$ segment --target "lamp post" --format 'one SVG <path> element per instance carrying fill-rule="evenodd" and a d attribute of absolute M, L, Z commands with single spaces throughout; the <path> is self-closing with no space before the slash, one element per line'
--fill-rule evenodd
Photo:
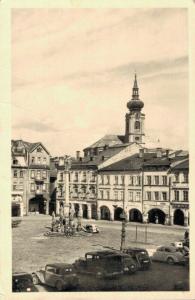
<path fill-rule="evenodd" d="M 125 209 L 125 202 L 123 197 L 123 211 L 121 215 L 120 216 L 122 220 L 122 224 L 121 235 L 121 242 L 120 251 L 122 251 L 125 247 L 126 230 L 126 215 L 124 207 Z"/>

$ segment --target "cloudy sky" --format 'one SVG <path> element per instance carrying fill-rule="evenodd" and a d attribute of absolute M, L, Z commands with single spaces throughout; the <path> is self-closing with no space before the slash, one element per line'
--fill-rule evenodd
<path fill-rule="evenodd" d="M 187 13 L 186 9 L 129 9 L 13 9 L 12 14 L 12 138 L 17 139 L 21 138 L 31 142 L 42 141 L 52 155 L 65 154 L 74 154 L 76 150 L 82 150 L 106 134 L 124 134 L 125 126 L 126 103 L 131 97 L 134 73 L 136 69 L 140 91 L 140 97 L 145 103 L 143 111 L 146 115 L 145 130 L 148 142 L 153 143 L 160 139 L 161 146 L 175 148 L 188 149 L 188 54 Z"/>

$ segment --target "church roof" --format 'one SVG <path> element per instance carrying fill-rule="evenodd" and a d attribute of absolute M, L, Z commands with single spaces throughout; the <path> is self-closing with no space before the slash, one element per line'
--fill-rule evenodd
<path fill-rule="evenodd" d="M 96 142 L 94 143 L 90 146 L 84 149 L 85 150 L 91 148 L 95 148 L 107 146 L 111 147 L 116 145 L 120 145 L 124 143 L 124 136 L 120 135 L 115 135 L 107 134 Z"/>
<path fill-rule="evenodd" d="M 71 169 L 82 169 L 89 168 L 96 169 L 98 165 L 105 161 L 111 157 L 115 155 L 124 149 L 127 145 L 123 145 L 120 147 L 115 147 L 109 148 L 100 152 L 99 154 L 91 157 L 89 156 L 84 157 L 80 160 L 76 160 L 72 161 Z"/>

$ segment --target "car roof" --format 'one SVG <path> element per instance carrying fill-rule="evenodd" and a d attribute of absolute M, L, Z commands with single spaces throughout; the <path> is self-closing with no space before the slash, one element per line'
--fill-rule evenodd
<path fill-rule="evenodd" d="M 72 267 L 72 265 L 71 264 L 61 263 L 52 263 L 45 265 L 47 266 L 61 268 Z"/>
<path fill-rule="evenodd" d="M 84 255 L 101 255 L 99 256 L 103 255 L 107 255 L 112 254 L 116 251 L 114 250 L 100 250 L 98 251 L 94 251 L 88 252 Z"/>

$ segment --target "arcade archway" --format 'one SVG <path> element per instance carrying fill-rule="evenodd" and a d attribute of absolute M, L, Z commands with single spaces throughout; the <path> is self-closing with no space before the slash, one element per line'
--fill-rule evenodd
<path fill-rule="evenodd" d="M 87 205 L 85 204 L 82 205 L 83 214 L 83 218 L 87 218 Z"/>
<path fill-rule="evenodd" d="M 100 206 L 101 219 L 104 220 L 110 220 L 110 211 L 108 207 L 106 206 L 102 206 L 101 208 Z"/>
<path fill-rule="evenodd" d="M 149 223 L 164 224 L 165 222 L 165 214 L 162 210 L 158 209 L 151 209 L 148 213 L 148 219 Z"/>
<path fill-rule="evenodd" d="M 176 209 L 174 213 L 174 224 L 177 225 L 182 225 L 183 227 L 184 223 L 184 214 L 182 210 L 178 209 Z"/>
<path fill-rule="evenodd" d="M 142 216 L 141 212 L 137 209 L 131 209 L 129 212 L 129 221 L 132 222 L 140 222 L 141 224 L 142 220 Z"/>
<path fill-rule="evenodd" d="M 33 213 L 38 212 L 40 214 L 45 214 L 46 212 L 46 207 L 45 209 L 46 202 L 46 198 L 45 200 L 43 196 L 37 196 L 35 197 L 30 199 L 29 202 L 29 211 L 30 213 L 35 212 Z"/>

